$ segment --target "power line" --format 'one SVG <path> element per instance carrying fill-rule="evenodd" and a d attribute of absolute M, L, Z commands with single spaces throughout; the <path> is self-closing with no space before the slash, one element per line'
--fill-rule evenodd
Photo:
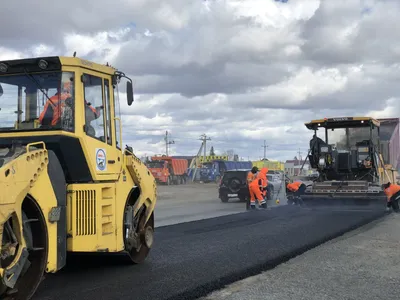
<path fill-rule="evenodd" d="M 166 152 L 166 156 L 170 155 L 169 154 L 168 151 L 169 153 L 168 149 L 169 151 L 169 145 L 174 144 L 175 144 L 175 141 L 171 140 L 173 141 L 169 141 L 168 138 L 168 131 L 166 131 L 165 136 L 164 140 L 165 139 Z"/>

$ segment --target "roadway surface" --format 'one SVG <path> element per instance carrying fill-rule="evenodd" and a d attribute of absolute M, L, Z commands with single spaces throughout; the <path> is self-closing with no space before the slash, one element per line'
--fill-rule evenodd
<path fill-rule="evenodd" d="M 213 291 L 221 288 L 225 285 L 272 268 L 279 264 L 320 244 L 367 223 L 384 215 L 384 211 L 318 210 L 300 209 L 296 207 L 282 206 L 266 211 L 253 211 L 156 228 L 155 244 L 150 255 L 144 264 L 133 266 L 124 265 L 121 258 L 115 256 L 77 257 L 69 258 L 68 265 L 65 269 L 54 275 L 48 275 L 37 292 L 34 300 L 67 299 L 94 300 L 109 299 L 193 299 L 204 296 Z"/>
<path fill-rule="evenodd" d="M 270 270 L 234 283 L 221 290 L 212 293 L 201 300 L 240 300 L 244 299 L 259 300 L 360 300 L 400 300 L 398 288 L 400 280 L 400 257 L 398 249 L 400 248 L 400 214 L 391 214 L 386 217 L 375 221 L 330 241 Z"/>

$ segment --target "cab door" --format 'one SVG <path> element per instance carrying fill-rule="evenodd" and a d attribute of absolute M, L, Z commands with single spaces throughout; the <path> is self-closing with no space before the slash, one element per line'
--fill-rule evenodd
<path fill-rule="evenodd" d="M 82 77 L 84 96 L 84 134 L 86 142 L 88 154 L 94 173 L 102 179 L 107 180 L 117 179 L 118 175 L 121 171 L 122 159 L 122 155 L 121 150 L 116 147 L 115 126 L 113 121 L 114 111 L 114 102 L 110 77 L 102 74 L 90 71 L 84 71 Z"/>

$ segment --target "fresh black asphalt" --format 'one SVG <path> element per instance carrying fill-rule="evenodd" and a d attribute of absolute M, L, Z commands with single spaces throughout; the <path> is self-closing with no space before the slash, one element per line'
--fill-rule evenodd
<path fill-rule="evenodd" d="M 122 299 L 158 300 L 185 299 L 195 299 L 227 284 L 271 268 L 326 241 L 385 215 L 384 210 L 333 210 L 326 209 L 310 210 L 287 206 L 283 206 L 269 211 L 256 211 L 156 228 L 155 243 L 147 260 L 142 265 L 126 265 L 120 256 L 80 256 L 69 258 L 66 268 L 54 275 L 48 275 L 39 288 L 33 300 L 46 299 L 64 300 L 77 299 L 81 300 Z"/>

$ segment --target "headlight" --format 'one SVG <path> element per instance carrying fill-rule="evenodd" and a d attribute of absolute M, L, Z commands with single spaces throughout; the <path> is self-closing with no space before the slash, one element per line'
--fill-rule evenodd
<path fill-rule="evenodd" d="M 319 161 L 319 165 L 321 166 L 325 166 L 325 158 L 320 158 Z"/>

